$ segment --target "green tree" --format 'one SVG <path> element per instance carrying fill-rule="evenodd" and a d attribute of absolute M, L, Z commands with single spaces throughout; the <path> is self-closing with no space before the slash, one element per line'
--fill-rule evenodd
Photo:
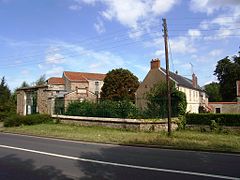
<path fill-rule="evenodd" d="M 223 101 L 234 101 L 236 97 L 236 81 L 240 79 L 240 51 L 239 54 L 232 57 L 228 57 L 228 56 L 218 62 L 216 68 L 214 72 L 214 75 L 216 75 L 219 81 L 220 87 L 220 93 L 222 97 Z"/>
<path fill-rule="evenodd" d="M 24 80 L 19 88 L 30 87 L 30 85 L 25 81 Z"/>
<path fill-rule="evenodd" d="M 102 88 L 101 94 L 101 98 L 104 99 L 112 100 L 116 101 L 123 100 L 131 100 L 133 103 L 135 98 L 135 93 L 139 85 L 139 83 L 138 78 L 134 75 L 129 70 L 120 68 L 121 69 L 114 69 L 108 72 L 104 80 L 104 84 Z"/>
<path fill-rule="evenodd" d="M 222 101 L 222 98 L 220 92 L 220 84 L 216 82 L 212 82 L 212 83 L 205 85 L 205 90 L 207 94 L 209 97 L 209 102 L 217 102 Z"/>
<path fill-rule="evenodd" d="M 148 101 L 147 110 L 147 115 L 154 118 L 157 117 L 163 118 L 167 117 L 167 104 L 168 104 L 166 83 L 162 82 L 157 84 L 152 88 L 150 90 L 146 95 L 146 97 Z M 174 83 L 170 83 L 171 99 L 171 108 L 172 106 L 171 113 L 172 117 L 176 117 L 180 115 L 184 115 L 186 111 L 187 104 L 186 97 L 185 93 L 179 91 L 175 88 Z"/>
<path fill-rule="evenodd" d="M 10 111 L 11 107 L 11 100 L 10 102 L 11 96 L 11 92 L 6 83 L 5 78 L 6 77 L 2 77 L 0 85 L 0 111 L 4 112 L 6 111 Z"/>
<path fill-rule="evenodd" d="M 45 85 L 46 83 L 46 75 L 44 75 L 46 74 L 42 75 L 38 78 L 40 79 L 37 79 L 35 83 L 37 85 L 35 86 Z"/>

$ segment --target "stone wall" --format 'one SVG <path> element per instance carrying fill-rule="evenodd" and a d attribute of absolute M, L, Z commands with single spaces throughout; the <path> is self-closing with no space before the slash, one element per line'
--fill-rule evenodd
<path fill-rule="evenodd" d="M 166 119 L 157 121 L 153 121 L 141 119 L 131 119 L 111 118 L 107 118 L 91 117 L 71 116 L 57 115 L 53 115 L 52 117 L 60 119 L 61 122 L 69 124 L 75 124 L 83 126 L 98 126 L 114 128 L 119 129 L 133 130 L 142 131 L 152 131 L 156 132 L 163 131 L 167 131 L 168 124 Z M 179 119 L 173 117 L 172 130 L 176 130 L 178 126 L 175 122 Z"/>
<path fill-rule="evenodd" d="M 39 88 L 37 91 L 37 104 L 38 112 L 41 114 L 50 114 L 50 110 L 48 108 L 48 93 L 50 92 L 46 91 L 46 88 Z"/>
<path fill-rule="evenodd" d="M 26 115 L 26 109 L 25 111 L 26 106 L 25 97 L 25 92 L 22 90 L 18 91 L 17 92 L 17 114 L 22 115 Z"/>
<path fill-rule="evenodd" d="M 210 102 L 209 104 L 212 108 L 212 112 L 215 113 L 216 113 L 216 109 L 218 108 L 220 109 L 220 113 L 233 114 L 238 113 L 236 114 L 240 113 L 240 102 Z"/>

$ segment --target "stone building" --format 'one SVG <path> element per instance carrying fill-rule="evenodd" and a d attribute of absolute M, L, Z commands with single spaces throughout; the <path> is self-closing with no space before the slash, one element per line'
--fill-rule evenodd
<path fill-rule="evenodd" d="M 211 112 L 213 113 L 217 113 L 232 114 L 239 114 L 240 112 L 240 80 L 239 80 L 237 81 L 236 82 L 236 94 L 237 98 L 236 96 L 237 101 L 235 102 L 209 102 L 209 104 L 211 108 Z"/>
<path fill-rule="evenodd" d="M 183 92 L 186 94 L 187 104 L 187 110 L 185 111 L 192 113 L 198 113 L 199 111 L 199 107 L 202 106 L 207 109 L 208 109 L 208 97 L 203 89 L 199 86 L 197 82 L 197 78 L 195 74 L 192 74 L 192 79 L 189 79 L 179 75 L 176 73 L 170 72 L 170 81 L 173 82 L 178 90 Z M 160 61 L 159 59 L 155 59 L 150 62 L 150 70 L 143 81 L 140 85 L 136 92 L 136 105 L 141 109 L 145 109 L 147 106 L 146 93 L 149 92 L 152 87 L 157 84 L 166 81 L 166 70 L 160 66 Z"/>
<path fill-rule="evenodd" d="M 21 88 L 17 90 L 17 113 L 21 115 L 25 115 L 37 113 L 46 114 L 53 114 L 57 113 L 62 114 L 70 102 L 78 100 L 81 101 L 85 100 L 96 101 L 98 100 L 105 75 L 106 74 L 93 73 L 71 72 L 65 71 L 67 72 L 63 72 L 63 77 L 52 77 L 47 80 L 45 85 L 39 86 Z"/>

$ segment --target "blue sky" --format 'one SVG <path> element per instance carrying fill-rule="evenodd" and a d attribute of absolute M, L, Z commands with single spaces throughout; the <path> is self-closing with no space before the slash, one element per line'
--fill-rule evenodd
<path fill-rule="evenodd" d="M 142 81 L 149 69 L 149 64 L 152 58 L 160 58 L 161 66 L 165 67 L 164 45 L 162 29 L 162 18 L 167 18 L 170 47 L 170 71 L 177 71 L 182 75 L 191 78 L 192 70 L 198 76 L 199 84 L 203 85 L 217 79 L 213 74 L 217 61 L 227 56 L 231 56 L 239 52 L 240 40 L 240 0 L 234 0 L 154 0 L 43 0 L 39 1 L 21 0 L 0 0 L 0 77 L 5 76 L 8 84 L 12 90 L 17 87 L 24 81 L 31 83 L 45 73 L 47 77 L 62 76 L 63 71 L 97 72 L 106 73 L 114 68 L 126 68 L 133 72 Z"/>

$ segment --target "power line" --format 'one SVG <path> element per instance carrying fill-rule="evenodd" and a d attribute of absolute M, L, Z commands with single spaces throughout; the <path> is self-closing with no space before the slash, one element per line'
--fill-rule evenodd
<path fill-rule="evenodd" d="M 5 68 L 5 69 L 8 68 L 12 68 L 17 66 L 38 64 L 44 63 L 47 61 L 43 60 L 45 61 L 39 61 L 35 62 L 37 61 L 31 63 L 27 62 L 23 64 L 14 64 L 2 66 L 0 66 L 0 69 Z M 127 46 L 132 46 L 130 45 L 135 44 L 139 42 L 143 42 L 148 40 L 152 40 L 152 38 L 146 38 L 146 39 L 133 42 L 129 43 L 121 44 L 121 45 L 109 47 L 108 49 L 114 49 L 122 46 L 126 47 Z M 71 57 L 81 56 L 82 55 L 90 53 L 88 52 L 83 52 L 81 53 L 77 53 L 79 54 L 74 53 L 68 54 L 69 55 L 64 57 L 58 58 L 53 58 L 52 60 L 56 61 L 57 60 L 61 60 L 66 59 L 67 56 L 68 58 Z M 104 48 L 100 49 L 96 50 L 97 51 L 101 51 L 106 49 Z"/>
<path fill-rule="evenodd" d="M 169 45 L 170 59 L 172 64 L 173 72 L 175 72 L 175 69 L 173 59 L 171 48 L 171 44 L 169 39 L 168 43 L 169 41 L 168 45 L 169 43 Z"/>
<path fill-rule="evenodd" d="M 102 47 L 106 45 L 119 43 L 124 42 L 126 42 L 126 40 L 131 40 L 127 37 L 120 39 L 116 41 L 111 42 L 111 43 L 104 42 L 101 44 L 102 43 L 98 44 L 97 44 L 94 42 L 90 42 L 87 44 L 92 45 L 90 44 L 95 43 L 90 47 L 97 47 L 101 46 Z M 18 60 L 22 58 L 32 58 L 40 56 L 44 55 L 42 54 L 44 53 L 40 53 L 35 55 L 31 55 L 20 57 L 19 57 L 12 59 L 7 59 L 12 61 L 14 60 Z M 152 31 L 154 32 L 148 33 L 143 34 L 143 38 L 145 35 L 145 37 L 149 35 L 152 35 L 160 32 L 157 31 Z M 60 50 L 64 50 L 62 51 L 66 50 L 70 51 L 75 49 L 68 47 L 70 48 L 67 48 L 63 46 L 61 46 L 65 48 Z M 57 52 L 57 50 L 53 50 L 55 51 L 50 51 L 46 54 L 50 54 L 56 52 Z M 75 46 L 79 44 L 71 44 L 71 46 Z M 10 63 L 6 64 L 3 65 L 5 65 L 12 64 Z M 22 63 L 17 63 L 20 64 L 24 64 Z M 60 47 L 59 45 L 58 47 Z"/>

